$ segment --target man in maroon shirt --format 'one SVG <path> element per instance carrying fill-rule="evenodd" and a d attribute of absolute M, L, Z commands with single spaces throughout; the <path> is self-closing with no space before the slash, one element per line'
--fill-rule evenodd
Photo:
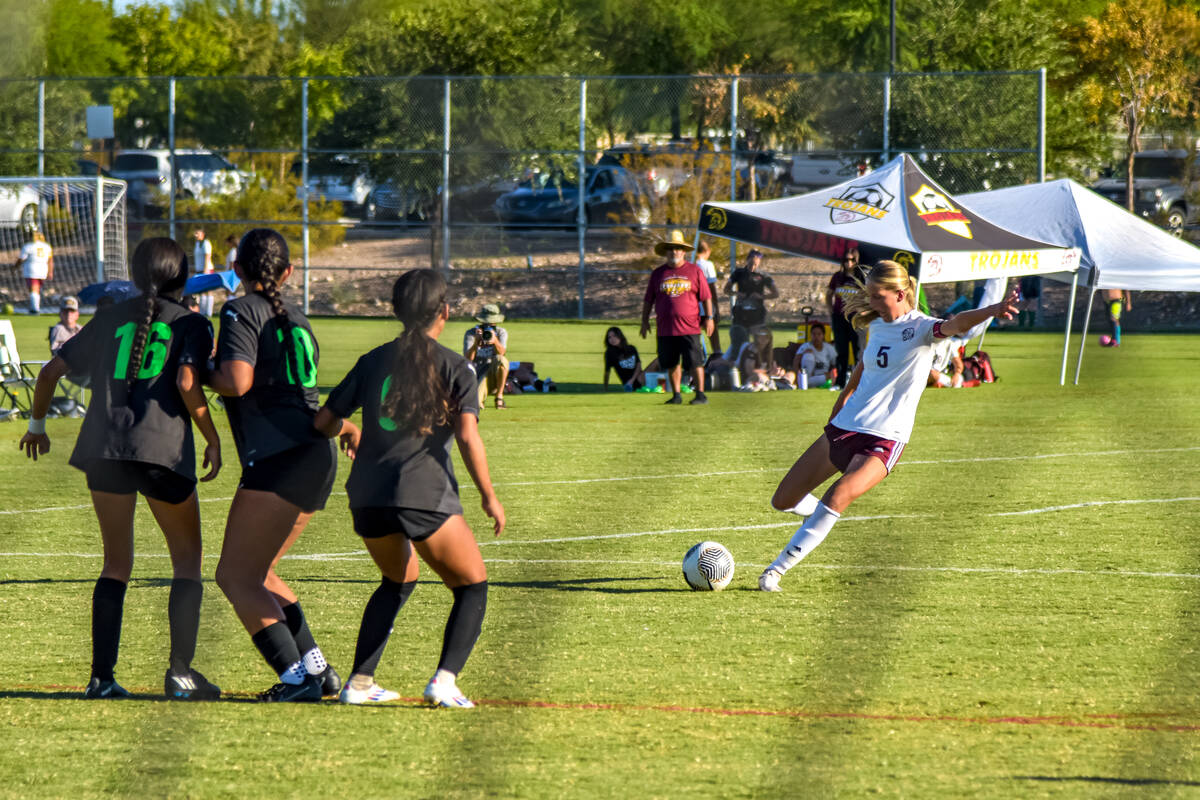
<path fill-rule="evenodd" d="M 644 301 L 640 336 L 645 339 L 650 329 L 650 311 L 654 308 L 657 320 L 657 352 L 660 367 L 668 372 L 673 394 L 666 404 L 682 404 L 681 385 L 682 369 L 688 369 L 694 376 L 696 395 L 690 404 L 706 404 L 708 400 L 704 392 L 704 362 L 700 339 L 702 328 L 700 305 L 704 309 L 703 332 L 710 337 L 714 328 L 711 292 L 704 274 L 697 265 L 685 259 L 692 246 L 685 241 L 681 231 L 673 230 L 670 240 L 659 242 L 654 251 L 668 260 L 651 274 Z"/>

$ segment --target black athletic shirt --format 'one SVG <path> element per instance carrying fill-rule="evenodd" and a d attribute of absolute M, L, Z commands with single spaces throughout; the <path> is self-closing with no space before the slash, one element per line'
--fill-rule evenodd
<path fill-rule="evenodd" d="M 295 305 L 285 304 L 290 322 L 286 345 L 283 327 L 275 316 L 268 300 L 257 292 L 228 301 L 221 309 L 217 357 L 218 365 L 231 360 L 245 361 L 255 367 L 252 388 L 241 397 L 225 397 L 224 402 L 240 460 L 243 466 L 301 445 L 325 439 L 311 425 L 319 405 L 317 370 L 319 350 L 309 322 Z"/>
<path fill-rule="evenodd" d="M 773 279 L 767 274 L 745 268 L 736 268 L 729 279 L 738 295 L 732 311 L 733 324 L 745 327 L 760 325 L 765 322 L 767 313 L 763 296 L 769 287 L 775 287 Z"/>
<path fill-rule="evenodd" d="M 605 368 L 614 370 L 622 384 L 628 383 L 635 373 L 639 355 L 637 348 L 627 344 L 625 348 L 608 346 L 605 351 Z"/>
<path fill-rule="evenodd" d="M 202 372 L 212 350 L 213 335 L 210 321 L 167 298 L 159 298 L 159 312 L 148 332 L 141 368 L 131 388 L 127 388 L 126 375 L 137 326 L 144 313 L 144 299 L 139 296 L 103 309 L 76 335 L 67 341 L 59 351 L 71 374 L 89 374 L 93 392 L 81 430 L 69 463 L 85 471 L 94 460 L 105 459 L 145 462 L 167 468 L 186 479 L 195 480 L 195 454 L 191 421 L 176 384 L 179 366 L 190 364 Z"/>
<path fill-rule="evenodd" d="M 377 507 L 398 507 L 461 514 L 462 509 L 451 459 L 451 444 L 454 440 L 453 424 L 436 427 L 430 435 L 422 436 L 397 430 L 395 422 L 381 414 L 382 402 L 391 384 L 398 343 L 394 340 L 362 356 L 350 372 L 328 396 L 326 406 L 339 417 L 347 418 L 358 408 L 363 408 L 362 438 L 346 484 L 350 508 Z M 468 360 L 440 344 L 437 348 L 437 370 L 460 414 L 479 414 L 477 382 Z"/>

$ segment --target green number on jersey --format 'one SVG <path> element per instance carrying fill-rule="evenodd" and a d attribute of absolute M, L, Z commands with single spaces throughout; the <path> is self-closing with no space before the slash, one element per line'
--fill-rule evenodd
<path fill-rule="evenodd" d="M 141 364 L 135 377 L 140 380 L 156 377 L 162 372 L 166 362 L 171 331 L 170 327 L 162 322 L 155 322 L 149 327 Z M 130 321 L 116 329 L 113 337 L 120 340 L 113 376 L 118 379 L 126 378 L 134 340 L 136 335 L 137 323 Z"/>
<path fill-rule="evenodd" d="M 315 345 L 311 336 L 308 331 L 300 327 L 292 326 L 290 335 L 295 356 L 295 360 L 299 367 L 300 375 L 299 384 L 307 389 L 317 386 L 317 370 L 315 360 Z M 294 385 L 298 383 L 292 371 L 291 361 L 285 357 L 285 367 L 288 382 Z M 280 343 L 284 344 L 284 334 L 282 330 L 277 330 L 277 338 Z"/>
<path fill-rule="evenodd" d="M 381 415 L 378 421 L 381 428 L 386 431 L 395 431 L 398 427 L 396 422 L 389 417 Z M 386 401 L 391 384 L 392 376 L 388 375 L 383 382 L 381 390 L 380 401 L 382 407 Z"/>

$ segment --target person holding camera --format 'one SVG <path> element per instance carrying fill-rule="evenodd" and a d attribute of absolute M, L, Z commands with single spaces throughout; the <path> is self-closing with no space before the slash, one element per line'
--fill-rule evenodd
<path fill-rule="evenodd" d="M 508 408 L 503 396 L 509 372 L 509 362 L 506 356 L 508 334 L 506 330 L 498 324 L 506 319 L 496 304 L 486 304 L 475 318 L 480 324 L 465 333 L 463 347 L 463 354 L 471 363 L 478 382 L 479 406 L 482 410 L 489 394 L 495 394 L 495 407 L 499 409 Z"/>

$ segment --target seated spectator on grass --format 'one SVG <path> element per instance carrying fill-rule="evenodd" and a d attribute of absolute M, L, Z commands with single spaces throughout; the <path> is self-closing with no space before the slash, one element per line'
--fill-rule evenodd
<path fill-rule="evenodd" d="M 645 381 L 639 354 L 637 348 L 629 343 L 619 327 L 613 326 L 606 331 L 604 343 L 605 345 L 603 387 L 608 390 L 610 371 L 615 371 L 625 391 L 635 391 L 645 385 Z"/>
<path fill-rule="evenodd" d="M 927 383 L 927 387 L 946 387 L 961 388 L 964 384 L 964 364 L 961 354 L 963 341 L 953 336 L 934 342 L 934 358 Z"/>
<path fill-rule="evenodd" d="M 836 381 L 837 373 L 837 352 L 835 347 L 826 340 L 826 331 L 824 323 L 815 320 L 809 327 L 809 340 L 796 351 L 788 376 L 794 386 L 819 387 L 827 381 Z M 803 383 L 796 380 L 802 370 L 807 374 L 807 382 Z"/>
<path fill-rule="evenodd" d="M 776 381 L 790 388 L 794 386 L 787 379 L 783 369 L 776 364 L 774 357 L 774 346 L 773 335 L 769 327 L 764 325 L 755 327 L 750 330 L 750 341 L 743 346 L 738 362 L 743 382 L 742 391 L 768 391 L 778 388 Z"/>

